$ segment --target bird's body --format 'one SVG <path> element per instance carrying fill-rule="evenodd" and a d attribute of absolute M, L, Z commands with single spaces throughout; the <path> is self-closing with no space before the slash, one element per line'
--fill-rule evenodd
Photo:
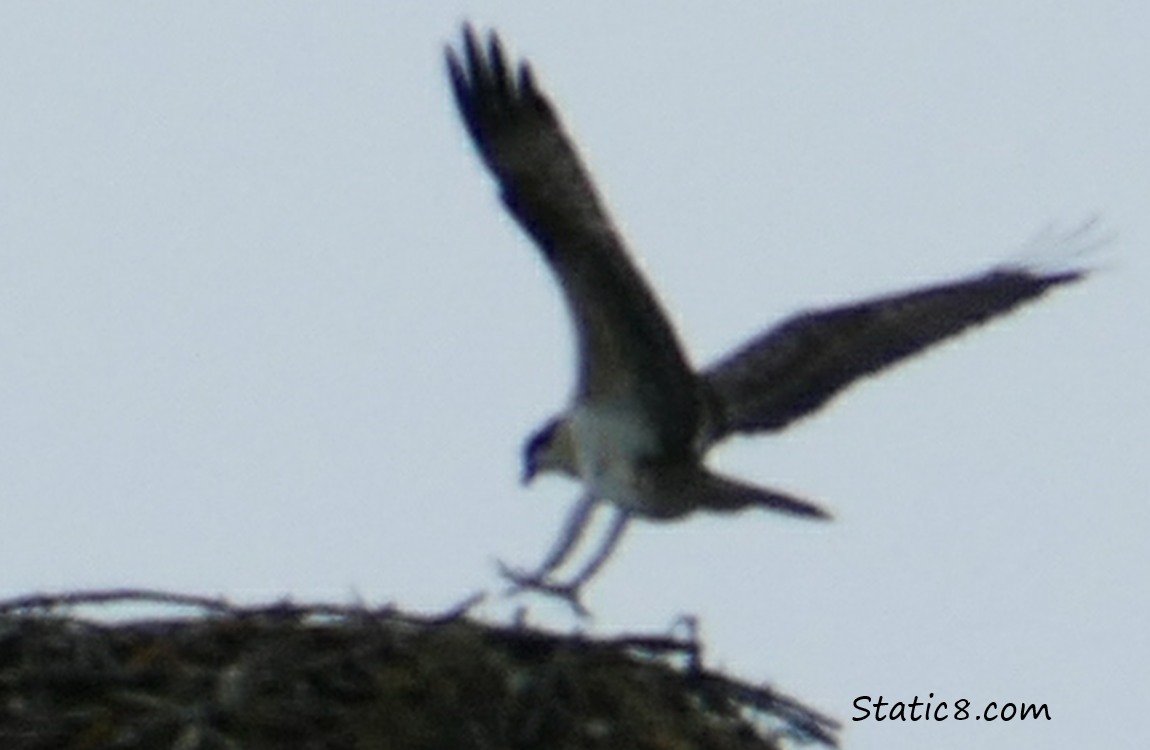
<path fill-rule="evenodd" d="M 585 492 L 557 545 L 538 572 L 521 580 L 546 589 L 546 578 L 567 558 L 597 504 L 607 501 L 618 511 L 606 548 L 573 580 L 574 589 L 595 573 L 633 515 L 662 521 L 679 518 L 698 510 L 729 512 L 756 507 L 808 518 L 829 518 L 822 508 L 791 495 L 718 476 L 703 465 L 708 450 L 732 434 L 776 431 L 819 409 L 847 386 L 963 331 L 1043 295 L 1049 289 L 1082 278 L 1082 270 L 1044 272 L 1023 266 L 1004 266 L 967 278 L 835 308 L 799 314 L 764 332 L 710 367 L 694 370 L 658 300 L 632 261 L 547 97 L 542 94 L 527 63 L 510 66 L 494 33 L 484 49 L 468 26 L 461 53 L 447 49 L 447 63 L 457 105 L 478 152 L 499 183 L 505 207 L 534 240 L 557 280 L 575 324 L 578 364 L 576 390 L 568 408 L 531 436 L 524 450 L 524 479 L 553 471 L 579 480 Z"/>
<path fill-rule="evenodd" d="M 597 497 L 610 497 L 615 504 L 626 511 L 640 515 L 659 515 L 656 503 L 644 496 L 643 468 L 652 458 L 661 455 L 661 445 L 641 415 L 626 404 L 593 404 L 575 404 L 561 422 L 570 433 L 570 444 L 574 450 L 574 466 L 577 475 L 587 489 Z"/>

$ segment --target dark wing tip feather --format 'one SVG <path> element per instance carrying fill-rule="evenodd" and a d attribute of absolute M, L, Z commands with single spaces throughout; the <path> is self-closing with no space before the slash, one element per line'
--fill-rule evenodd
<path fill-rule="evenodd" d="M 499 35 L 494 31 L 489 31 L 485 46 L 470 24 L 465 24 L 462 33 L 462 52 L 446 44 L 445 55 L 449 75 L 456 100 L 470 127 L 477 125 L 479 116 L 491 117 L 505 111 L 526 105 L 538 112 L 550 115 L 552 110 L 545 96 L 540 92 L 529 64 L 522 61 L 516 68 L 510 63 Z"/>
<path fill-rule="evenodd" d="M 445 45 L 445 59 L 454 96 L 459 107 L 463 109 L 468 98 L 468 84 L 467 77 L 462 65 L 453 48 L 449 45 Z"/>
<path fill-rule="evenodd" d="M 1091 269 L 1080 268 L 1048 274 L 1036 274 L 1047 283 L 1048 288 L 1064 284 L 1078 282 L 1088 277 L 1091 273 Z M 1030 271 L 1031 275 L 1036 272 Z"/>
<path fill-rule="evenodd" d="M 490 31 L 488 37 L 487 58 L 489 62 L 493 80 L 497 88 L 501 91 L 511 92 L 511 88 L 508 73 L 508 68 L 501 42 L 496 32 Z"/>
<path fill-rule="evenodd" d="M 535 113 L 553 121 L 552 109 L 536 86 L 532 72 L 526 62 L 520 63 L 516 72 L 505 53 L 502 41 L 495 31 L 490 31 L 484 41 L 468 22 L 463 25 L 461 49 L 448 44 L 445 49 L 445 59 L 455 101 L 470 134 L 481 151 L 487 155 L 491 139 L 525 112 Z"/>
<path fill-rule="evenodd" d="M 1017 308 L 1032 302 L 1059 287 L 1079 282 L 1089 276 L 1091 270 L 1084 268 L 1072 268 L 1057 270 L 1047 270 L 1031 265 L 1006 265 L 992 270 L 981 277 L 974 277 L 954 283 L 956 287 L 966 283 L 972 284 L 979 283 L 985 286 L 987 297 L 984 310 L 974 309 L 968 312 L 969 317 L 961 327 L 956 327 L 955 334 L 1011 312 Z"/>
<path fill-rule="evenodd" d="M 468 24 L 464 29 L 463 37 L 464 45 L 464 52 L 470 69 L 473 75 L 484 67 L 482 58 L 474 29 Z"/>
<path fill-rule="evenodd" d="M 549 109 L 545 97 L 540 93 L 536 83 L 533 71 L 528 62 L 522 62 L 519 68 L 518 87 L 521 97 L 539 108 L 541 104 L 544 109 Z"/>
<path fill-rule="evenodd" d="M 997 275 L 1003 277 L 1012 277 L 1025 284 L 1040 294 L 1052 288 L 1081 281 L 1090 275 L 1091 269 L 1078 267 L 1059 270 L 1045 270 L 1035 265 L 1004 265 L 992 271 L 990 275 Z"/>

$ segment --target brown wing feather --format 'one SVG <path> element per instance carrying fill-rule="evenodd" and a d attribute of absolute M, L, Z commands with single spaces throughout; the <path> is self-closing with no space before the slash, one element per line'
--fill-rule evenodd
<path fill-rule="evenodd" d="M 779 430 L 799 418 L 816 411 L 840 391 L 862 377 L 877 372 L 953 336 L 1038 298 L 1053 287 L 1083 278 L 1083 271 L 1042 274 L 1023 268 L 1002 268 L 968 279 L 837 308 L 798 314 L 707 369 L 703 377 L 719 411 L 711 437 L 716 441 L 731 433 Z"/>
<path fill-rule="evenodd" d="M 580 363 L 578 391 L 580 396 L 609 399 L 619 397 L 637 400 L 666 441 L 683 445 L 690 441 L 698 418 L 697 385 L 669 323 L 654 295 L 630 260 L 587 174 L 547 98 L 539 91 L 528 64 L 519 65 L 518 75 L 509 68 L 498 37 L 492 33 L 484 50 L 469 27 L 464 28 L 462 57 L 449 47 L 446 52 L 448 69 L 460 113 L 481 156 L 500 184 L 503 202 L 523 228 L 532 236 L 559 280 L 575 323 Z"/>

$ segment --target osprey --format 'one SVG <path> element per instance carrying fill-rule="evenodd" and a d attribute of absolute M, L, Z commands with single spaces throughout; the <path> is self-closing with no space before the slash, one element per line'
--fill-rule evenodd
<path fill-rule="evenodd" d="M 774 432 L 813 412 L 853 382 L 1085 275 L 1081 269 L 1046 273 L 1024 265 L 998 267 L 971 277 L 835 308 L 797 314 L 701 371 L 692 368 L 657 298 L 631 260 L 568 136 L 526 62 L 511 66 L 494 31 L 483 47 L 469 25 L 464 26 L 462 51 L 446 48 L 446 63 L 458 109 L 481 158 L 498 181 L 504 205 L 533 240 L 557 278 L 574 324 L 578 354 L 577 384 L 570 406 L 532 435 L 524 447 L 524 483 L 542 472 L 556 472 L 578 480 L 585 489 L 556 544 L 538 570 L 528 574 L 502 569 L 517 585 L 562 595 L 578 607 L 578 591 L 610 555 L 632 516 L 671 521 L 697 511 L 732 512 L 754 507 L 817 520 L 829 518 L 828 512 L 800 498 L 718 475 L 705 468 L 704 457 L 715 444 L 735 433 Z M 616 515 L 600 549 L 577 575 L 564 584 L 550 579 L 570 555 L 596 508 L 605 502 L 614 505 Z M 1070 236 L 1079 240 L 1086 227 Z"/>

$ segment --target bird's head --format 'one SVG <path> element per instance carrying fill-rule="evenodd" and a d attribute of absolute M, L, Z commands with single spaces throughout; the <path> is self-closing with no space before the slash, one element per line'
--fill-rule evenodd
<path fill-rule="evenodd" d="M 577 472 L 573 446 L 567 421 L 559 417 L 554 417 L 546 422 L 542 427 L 530 435 L 523 448 L 523 459 L 522 482 L 528 485 L 539 473 L 556 472 L 575 477 Z"/>

